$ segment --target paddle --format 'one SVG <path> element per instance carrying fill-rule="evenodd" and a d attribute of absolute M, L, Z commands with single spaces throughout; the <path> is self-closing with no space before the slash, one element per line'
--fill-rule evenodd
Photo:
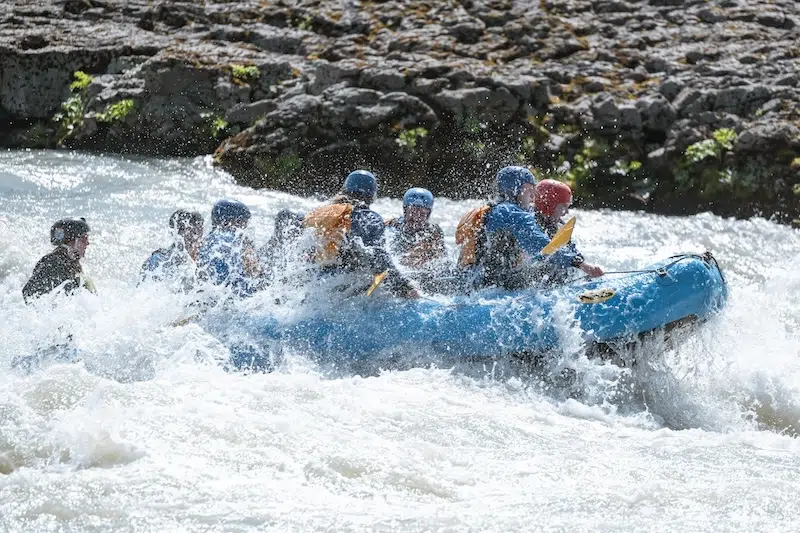
<path fill-rule="evenodd" d="M 388 270 L 374 276 L 374 280 L 372 284 L 368 289 L 366 293 L 367 296 L 371 296 L 374 291 L 381 283 L 388 273 Z"/>
<path fill-rule="evenodd" d="M 543 255 L 552 255 L 571 240 L 572 235 L 576 220 L 577 218 L 573 217 L 559 229 L 548 244 L 539 252 Z"/>

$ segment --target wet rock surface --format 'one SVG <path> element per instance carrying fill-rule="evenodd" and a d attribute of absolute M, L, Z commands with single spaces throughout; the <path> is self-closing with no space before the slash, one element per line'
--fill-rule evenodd
<path fill-rule="evenodd" d="M 755 1 L 643 0 L 278 1 L 6 0 L 0 7 L 0 141 L 6 147 L 65 147 L 156 155 L 215 154 L 215 161 L 244 184 L 305 192 L 331 192 L 351 168 L 365 166 L 379 173 L 384 193 L 399 194 L 412 183 L 455 197 L 489 195 L 493 172 L 503 164 L 526 164 L 571 183 L 581 204 L 687 214 L 708 209 L 723 215 L 747 216 L 759 214 L 787 222 L 800 216 L 800 6 L 792 0 Z"/>

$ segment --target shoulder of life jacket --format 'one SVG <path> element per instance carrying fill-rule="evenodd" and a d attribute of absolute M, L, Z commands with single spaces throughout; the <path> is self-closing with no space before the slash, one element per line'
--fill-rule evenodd
<path fill-rule="evenodd" d="M 478 239 L 483 229 L 485 217 L 492 208 L 488 205 L 478 207 L 474 208 L 465 214 L 460 220 L 457 226 L 455 237 L 456 244 L 461 246 L 461 249 L 458 262 L 458 267 L 464 267 L 472 265 L 477 261 L 477 255 Z"/>
<path fill-rule="evenodd" d="M 314 262 L 321 264 L 331 264 L 336 262 L 341 245 L 351 228 L 353 207 L 350 203 L 340 203 L 323 206 L 309 212 L 303 220 L 303 228 L 313 228 L 317 239 L 314 256 Z"/>

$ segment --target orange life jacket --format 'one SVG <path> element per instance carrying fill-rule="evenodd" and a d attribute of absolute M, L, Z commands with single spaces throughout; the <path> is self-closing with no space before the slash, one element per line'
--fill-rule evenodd
<path fill-rule="evenodd" d="M 320 207 L 308 213 L 304 219 L 303 226 L 307 228 L 314 228 L 317 241 L 313 258 L 315 262 L 323 265 L 336 263 L 341 245 L 351 228 L 352 220 L 353 205 L 348 203 L 337 203 Z"/>
<path fill-rule="evenodd" d="M 458 262 L 459 267 L 465 267 L 473 265 L 477 261 L 478 245 L 478 241 L 481 235 L 484 231 L 484 221 L 485 217 L 492 208 L 488 205 L 473 208 L 462 217 L 457 226 L 455 237 L 456 244 L 461 246 Z"/>

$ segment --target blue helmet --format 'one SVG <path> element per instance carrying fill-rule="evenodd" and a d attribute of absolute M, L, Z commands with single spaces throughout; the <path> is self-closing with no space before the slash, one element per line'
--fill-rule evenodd
<path fill-rule="evenodd" d="M 344 192 L 358 195 L 363 197 L 374 198 L 377 193 L 377 183 L 376 178 L 371 172 L 364 170 L 357 170 L 350 173 L 346 179 L 343 188 Z"/>
<path fill-rule="evenodd" d="M 503 168 L 497 173 L 496 177 L 498 193 L 503 196 L 510 198 L 515 198 L 520 194 L 523 184 L 530 184 L 535 185 L 536 181 L 534 175 L 526 168 L 518 166 L 509 166 Z"/>
<path fill-rule="evenodd" d="M 422 207 L 429 209 L 432 209 L 434 202 L 434 198 L 431 192 L 427 189 L 415 187 L 408 190 L 403 197 L 403 207 L 411 206 Z"/>
<path fill-rule="evenodd" d="M 211 218 L 213 227 L 223 224 L 237 221 L 246 223 L 251 218 L 251 213 L 248 207 L 241 202 L 233 200 L 218 200 L 215 204 L 212 210 L 212 214 Z"/>

